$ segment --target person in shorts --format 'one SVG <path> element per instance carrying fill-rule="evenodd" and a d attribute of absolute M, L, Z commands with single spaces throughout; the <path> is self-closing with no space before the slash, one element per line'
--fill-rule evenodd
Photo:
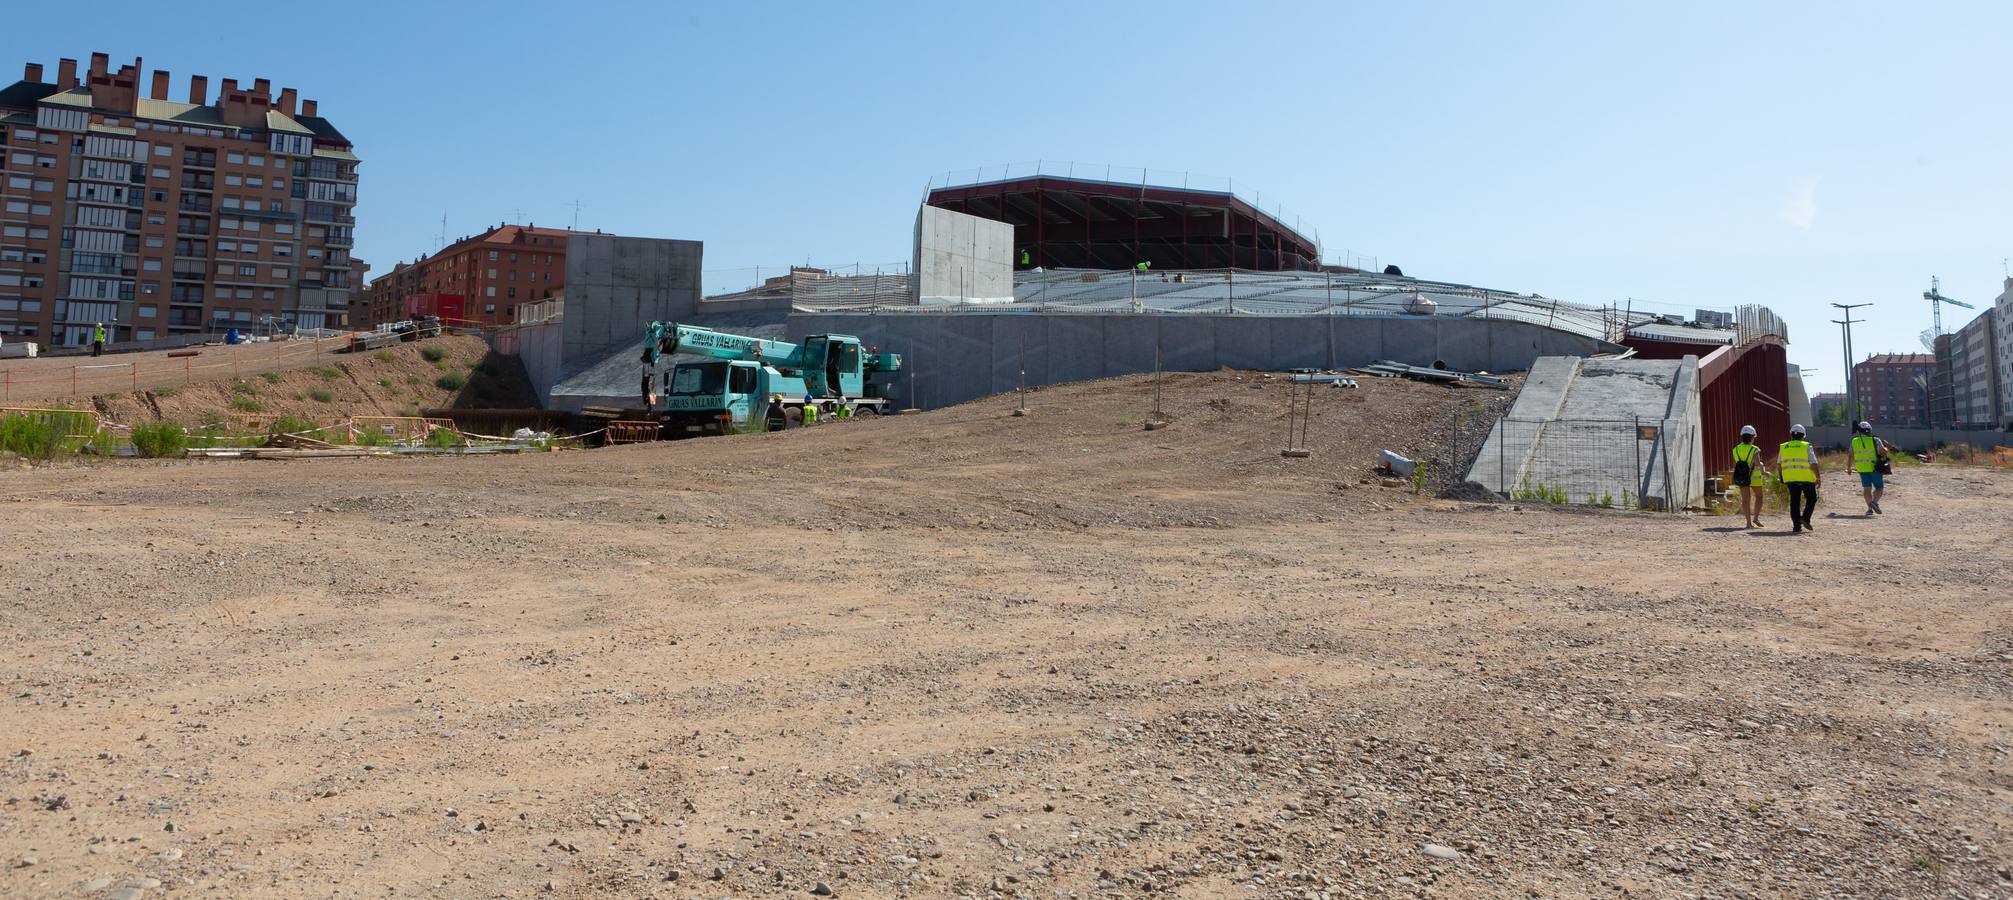
<path fill-rule="evenodd" d="M 1884 493 L 1884 470 L 1891 455 L 1891 448 L 1881 439 L 1873 435 L 1870 422 L 1861 421 L 1856 424 L 1850 446 L 1853 465 L 1859 476 L 1868 516 L 1884 515 L 1879 503 Z"/>
<path fill-rule="evenodd" d="M 1760 518 L 1764 496 L 1761 486 L 1765 472 L 1762 467 L 1760 448 L 1754 442 L 1758 432 L 1753 425 L 1742 426 L 1740 433 L 1740 441 L 1733 449 L 1733 483 L 1739 490 L 1744 521 L 1743 528 L 1756 528 L 1762 525 Z"/>

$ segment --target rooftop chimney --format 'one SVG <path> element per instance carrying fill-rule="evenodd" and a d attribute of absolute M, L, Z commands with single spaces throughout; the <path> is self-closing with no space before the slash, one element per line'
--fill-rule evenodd
<path fill-rule="evenodd" d="M 77 86 L 77 60 L 69 58 L 59 59 L 57 84 L 59 88 L 64 89 L 72 88 Z"/>
<path fill-rule="evenodd" d="M 300 115 L 304 117 L 314 117 L 318 115 L 318 106 L 317 101 L 310 99 L 301 101 L 301 110 Z"/>
<path fill-rule="evenodd" d="M 90 57 L 90 64 L 88 72 L 89 76 L 103 76 L 109 74 L 109 55 L 101 52 L 93 52 Z"/>
<path fill-rule="evenodd" d="M 277 107 L 278 111 L 290 117 L 294 115 L 297 96 L 297 90 L 290 88 L 283 88 L 279 96 Z"/>
<path fill-rule="evenodd" d="M 264 78 L 255 79 L 253 90 L 257 93 L 269 95 L 271 83 L 269 79 Z"/>
<path fill-rule="evenodd" d="M 30 62 L 25 65 L 24 70 L 24 80 L 31 82 L 41 82 L 43 75 L 43 68 L 42 64 Z"/>
<path fill-rule="evenodd" d="M 208 101 L 207 94 L 207 87 L 208 81 L 207 76 L 199 75 L 192 75 L 190 81 L 190 89 L 188 99 L 189 104 L 200 106 L 206 105 Z"/>
<path fill-rule="evenodd" d="M 238 83 L 236 79 L 226 78 L 221 81 L 221 85 L 219 99 L 219 103 L 228 103 L 230 98 L 229 95 L 238 91 Z"/>
<path fill-rule="evenodd" d="M 155 100 L 163 101 L 167 100 L 170 87 L 170 73 L 164 70 L 154 70 L 152 77 L 152 83 L 149 98 Z"/>

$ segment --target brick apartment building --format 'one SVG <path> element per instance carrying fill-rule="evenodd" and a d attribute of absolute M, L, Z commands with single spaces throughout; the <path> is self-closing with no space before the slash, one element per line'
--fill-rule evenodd
<path fill-rule="evenodd" d="M 1929 394 L 1937 363 L 1934 354 L 1875 354 L 1853 367 L 1854 383 L 1860 406 L 1860 415 L 1878 428 L 1928 427 L 1930 413 Z"/>
<path fill-rule="evenodd" d="M 421 292 L 464 296 L 464 318 L 488 324 L 511 324 L 517 305 L 551 297 L 563 288 L 567 237 L 580 231 L 500 224 L 410 263 L 401 262 L 369 284 L 364 295 L 359 324 L 377 324 L 406 318 L 405 299 Z"/>
<path fill-rule="evenodd" d="M 211 97 L 206 76 L 192 76 L 186 103 L 169 100 L 169 73 L 157 69 L 143 92 L 139 59 L 112 72 L 106 54 L 94 53 L 83 73 L 73 59 L 61 59 L 54 80 L 44 80 L 43 65 L 28 63 L 20 81 L 0 90 L 0 336 L 67 348 L 87 343 L 94 323 L 104 322 L 113 341 L 142 340 L 272 324 L 315 328 L 342 326 L 349 307 L 358 159 L 349 140 L 291 87 L 274 92 L 267 78 L 245 85 L 227 78 Z"/>

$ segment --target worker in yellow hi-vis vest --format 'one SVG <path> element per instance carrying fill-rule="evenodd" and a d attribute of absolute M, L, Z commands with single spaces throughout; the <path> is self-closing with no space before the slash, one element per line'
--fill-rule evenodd
<path fill-rule="evenodd" d="M 1779 476 L 1789 490 L 1789 505 L 1795 534 L 1815 530 L 1811 518 L 1817 501 L 1821 478 L 1815 451 L 1805 439 L 1805 427 L 1796 423 L 1791 429 L 1790 439 L 1780 445 L 1777 463 Z"/>
<path fill-rule="evenodd" d="M 1757 431 L 1753 425 L 1742 426 L 1740 433 L 1740 442 L 1732 449 L 1733 465 L 1733 484 L 1739 489 L 1745 529 L 1761 527 L 1760 514 L 1762 510 L 1763 500 L 1760 484 L 1765 472 L 1762 467 L 1760 448 L 1755 442 Z"/>
<path fill-rule="evenodd" d="M 1884 493 L 1884 475 L 1891 458 L 1891 448 L 1881 439 L 1873 435 L 1870 422 L 1861 421 L 1856 424 L 1850 446 L 1854 468 L 1859 475 L 1868 516 L 1884 514 L 1880 505 L 1880 500 Z"/>

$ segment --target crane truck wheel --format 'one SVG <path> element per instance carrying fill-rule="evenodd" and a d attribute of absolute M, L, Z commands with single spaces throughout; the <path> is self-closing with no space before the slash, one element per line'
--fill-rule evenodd
<path fill-rule="evenodd" d="M 853 411 L 854 417 L 874 417 L 880 414 L 878 407 L 870 405 L 859 405 Z"/>

